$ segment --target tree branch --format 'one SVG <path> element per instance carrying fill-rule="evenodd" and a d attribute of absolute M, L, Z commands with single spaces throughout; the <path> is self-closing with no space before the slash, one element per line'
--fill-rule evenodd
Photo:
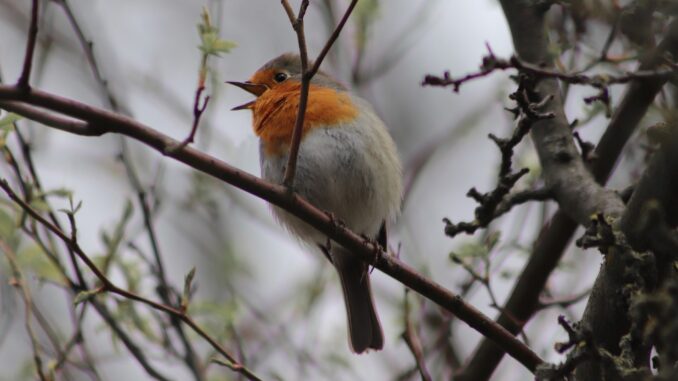
<path fill-rule="evenodd" d="M 516 335 L 537 310 L 539 305 L 539 296 L 549 276 L 556 267 L 569 244 L 578 225 L 561 208 L 553 217 L 550 222 L 541 232 L 528 262 L 516 283 L 503 310 L 507 312 L 500 315 L 497 322 Z M 592 170 L 597 181 L 602 184 L 606 182 L 620 154 L 621 150 L 659 90 L 643 80 L 632 83 L 595 150 L 594 154 L 597 158 L 593 165 Z M 462 373 L 470 375 L 469 380 L 484 380 L 489 378 L 503 356 L 502 350 L 493 343 L 484 339 L 476 350 L 472 359 Z M 670 25 L 668 34 L 652 56 L 661 58 L 667 51 L 675 56 L 678 51 L 678 40 L 676 36 L 676 22 Z M 645 99 L 649 99 L 644 106 L 638 107 Z M 522 323 L 516 327 L 516 320 Z"/>
<path fill-rule="evenodd" d="M 503 328 L 455 295 L 438 284 L 426 278 L 404 263 L 380 251 L 379 247 L 369 242 L 344 227 L 339 225 L 324 212 L 317 209 L 298 196 L 287 191 L 286 187 L 270 183 L 235 168 L 211 156 L 205 154 L 191 147 L 187 147 L 172 153 L 166 153 L 166 148 L 176 144 L 175 140 L 127 117 L 34 89 L 26 93 L 12 86 L 0 86 L 0 108 L 6 103 L 6 99 L 21 100 L 32 105 L 48 108 L 74 118 L 82 119 L 82 129 L 89 125 L 94 125 L 106 131 L 122 134 L 137 140 L 168 156 L 276 205 L 307 222 L 336 242 L 355 253 L 385 273 L 454 314 L 473 328 L 499 345 L 528 369 L 533 370 L 543 361 L 532 351 Z"/>
<path fill-rule="evenodd" d="M 631 290 L 636 290 L 640 293 L 653 290 L 671 276 L 678 241 L 675 236 L 675 231 L 668 222 L 678 218 L 678 206 L 676 196 L 678 192 L 678 180 L 675 175 L 678 170 L 678 126 L 669 125 L 659 151 L 655 153 L 637 185 L 619 225 L 630 245 L 640 253 L 651 249 L 655 257 L 647 260 L 625 248 L 617 248 L 608 255 L 596 282 L 583 317 L 582 322 L 588 330 L 595 332 L 596 345 L 615 355 L 619 354 L 624 355 L 620 342 L 622 337 L 633 331 L 634 323 L 629 316 L 628 309 L 633 302 Z M 609 364 L 597 362 L 588 362 L 577 369 L 577 375 L 581 380 L 602 377 L 615 369 L 609 369 Z M 651 346 L 652 345 L 637 345 L 632 353 L 634 362 L 645 363 Z M 643 262 L 652 261 L 650 270 L 642 268 Z M 615 317 L 614 322 L 610 322 L 611 315 Z"/>

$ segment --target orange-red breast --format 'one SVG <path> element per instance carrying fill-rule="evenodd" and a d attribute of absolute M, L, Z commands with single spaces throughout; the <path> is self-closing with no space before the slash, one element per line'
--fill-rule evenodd
<path fill-rule="evenodd" d="M 385 222 L 396 215 L 400 207 L 402 190 L 401 167 L 395 145 L 384 124 L 366 101 L 349 92 L 346 88 L 320 70 L 311 81 L 293 189 L 315 206 L 331 213 L 353 231 L 377 240 Z M 301 63 L 298 55 L 284 54 L 264 64 L 247 82 L 229 82 L 257 96 L 255 100 L 233 109 L 250 109 L 253 113 L 253 128 L 260 141 L 260 159 L 262 178 L 281 184 L 288 159 L 288 153 L 300 99 L 301 79 Z M 338 244 L 332 244 L 328 255 L 337 270 L 341 281 L 348 318 L 350 346 L 354 352 L 361 353 L 369 349 L 379 350 L 383 347 L 384 339 L 371 292 L 368 265 Z M 279 221 L 294 234 L 315 247 L 324 246 L 328 239 L 309 225 L 275 206 L 273 210 Z"/>

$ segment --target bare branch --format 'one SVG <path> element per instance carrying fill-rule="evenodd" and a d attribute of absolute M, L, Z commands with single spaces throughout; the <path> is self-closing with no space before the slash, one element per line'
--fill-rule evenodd
<path fill-rule="evenodd" d="M 541 360 L 537 355 L 503 328 L 498 325 L 474 308 L 440 285 L 423 276 L 398 259 L 381 252 L 378 247 L 333 221 L 326 213 L 317 209 L 298 196 L 289 192 L 286 187 L 270 183 L 232 167 L 225 163 L 188 146 L 176 152 L 167 155 L 196 169 L 228 183 L 284 209 L 307 222 L 336 242 L 347 248 L 395 279 L 456 315 L 470 326 L 499 345 L 508 353 L 522 363 L 527 369 L 534 370 Z M 51 109 L 72 117 L 90 121 L 100 128 L 128 136 L 140 141 L 162 153 L 166 153 L 166 148 L 177 143 L 173 139 L 127 117 L 34 89 L 27 94 L 23 93 L 11 86 L 0 86 L 0 105 L 4 104 L 3 99 L 21 99 L 28 103 Z"/>

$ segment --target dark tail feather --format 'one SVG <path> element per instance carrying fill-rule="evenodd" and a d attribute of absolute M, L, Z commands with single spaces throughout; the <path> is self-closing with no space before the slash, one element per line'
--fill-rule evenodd
<path fill-rule="evenodd" d="M 349 340 L 352 350 L 359 354 L 369 349 L 379 350 L 383 348 L 384 340 L 382 329 L 376 312 L 372 295 L 367 265 L 352 254 L 336 244 L 332 249 L 332 259 L 340 277 L 348 318 Z"/>

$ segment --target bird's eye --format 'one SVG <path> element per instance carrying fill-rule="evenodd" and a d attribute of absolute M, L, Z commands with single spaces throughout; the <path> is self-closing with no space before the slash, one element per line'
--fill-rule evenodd
<path fill-rule="evenodd" d="M 275 74 L 274 79 L 275 81 L 279 83 L 284 81 L 288 78 L 288 74 L 283 72 L 279 72 Z"/>

